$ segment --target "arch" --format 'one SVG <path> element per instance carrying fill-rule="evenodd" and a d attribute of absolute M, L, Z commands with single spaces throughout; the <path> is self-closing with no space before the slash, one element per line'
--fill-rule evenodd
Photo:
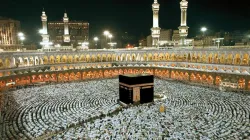
<path fill-rule="evenodd" d="M 73 56 L 71 55 L 68 56 L 68 61 L 66 62 L 71 63 L 73 62 Z"/>
<path fill-rule="evenodd" d="M 240 54 L 237 53 L 234 58 L 234 64 L 236 65 L 240 65 L 241 61 Z"/>
<path fill-rule="evenodd" d="M 99 53 L 97 56 L 97 62 L 101 62 L 101 55 Z"/>
<path fill-rule="evenodd" d="M 49 63 L 48 58 L 47 56 L 44 56 L 43 59 L 44 64 L 48 64 Z"/>
<path fill-rule="evenodd" d="M 227 57 L 226 63 L 228 64 L 232 64 L 233 62 L 233 54 L 228 54 Z"/>
<path fill-rule="evenodd" d="M 145 52 L 143 55 L 143 61 L 147 61 L 147 54 Z"/>
<path fill-rule="evenodd" d="M 215 81 L 215 85 L 218 86 L 219 86 L 222 80 L 221 76 L 216 76 Z"/>
<path fill-rule="evenodd" d="M 86 62 L 91 62 L 91 58 L 89 54 L 87 54 L 86 57 Z"/>
<path fill-rule="evenodd" d="M 196 75 L 196 82 L 202 82 L 202 78 L 199 73 L 197 74 Z"/>
<path fill-rule="evenodd" d="M 53 66 L 51 67 L 50 68 L 51 71 L 55 71 L 57 69 Z"/>
<path fill-rule="evenodd" d="M 23 60 L 23 61 L 24 66 L 29 66 L 30 64 L 30 62 L 28 57 L 24 57 Z"/>
<path fill-rule="evenodd" d="M 165 54 L 166 61 L 169 61 L 170 59 L 170 54 L 168 53 Z"/>
<path fill-rule="evenodd" d="M 209 75 L 207 78 L 207 82 L 209 85 L 213 85 L 213 83 L 214 79 L 212 75 Z"/>
<path fill-rule="evenodd" d="M 91 57 L 91 62 L 96 62 L 96 57 L 97 56 L 93 55 Z"/>
<path fill-rule="evenodd" d="M 60 63 L 61 62 L 61 58 L 60 55 L 57 55 L 55 61 L 55 63 Z"/>
<path fill-rule="evenodd" d="M 4 68 L 4 64 L 2 59 L 0 59 L 0 67 L 1 69 Z"/>
<path fill-rule="evenodd" d="M 34 59 L 34 65 L 39 65 L 40 64 L 38 56 L 35 56 Z"/>
<path fill-rule="evenodd" d="M 65 73 L 64 76 L 64 81 L 69 81 L 69 73 Z"/>
<path fill-rule="evenodd" d="M 152 54 L 150 52 L 148 55 L 148 61 L 152 61 Z"/>
<path fill-rule="evenodd" d="M 63 66 L 62 69 L 64 70 L 68 70 L 68 67 L 67 66 Z"/>
<path fill-rule="evenodd" d="M 11 59 L 7 58 L 5 60 L 5 68 L 10 68 L 11 66 L 10 60 Z"/>
<path fill-rule="evenodd" d="M 201 78 L 202 83 L 207 83 L 207 77 L 204 73 Z"/>
<path fill-rule="evenodd" d="M 184 80 L 188 81 L 189 79 L 189 73 L 187 72 L 185 72 L 184 76 Z"/>
<path fill-rule="evenodd" d="M 17 57 L 19 58 L 15 59 L 16 61 L 16 65 L 14 66 L 19 67 L 20 67 L 24 65 L 22 57 Z"/>
<path fill-rule="evenodd" d="M 218 53 L 215 53 L 213 59 L 213 63 L 219 63 L 219 60 Z"/>
<path fill-rule="evenodd" d="M 175 61 L 176 57 L 175 53 L 172 53 L 171 56 L 171 60 L 174 61 Z"/>
<path fill-rule="evenodd" d="M 99 70 L 98 74 L 99 78 L 103 78 L 104 76 L 103 71 L 101 70 Z"/>
<path fill-rule="evenodd" d="M 74 69 L 74 66 L 70 65 L 69 67 L 68 65 L 68 69 Z"/>
<path fill-rule="evenodd" d="M 121 60 L 121 58 L 119 54 L 117 57 L 117 61 L 120 62 Z"/>
<path fill-rule="evenodd" d="M 213 63 L 213 54 L 211 52 L 208 56 L 208 63 Z"/>
<path fill-rule="evenodd" d="M 250 90 L 250 80 L 248 81 L 248 85 L 247 89 Z"/>
<path fill-rule="evenodd" d="M 50 64 L 54 64 L 55 63 L 55 59 L 53 55 L 49 57 L 49 62 Z"/>
<path fill-rule="evenodd" d="M 136 61 L 136 55 L 134 54 L 132 54 L 131 61 Z"/>
<path fill-rule="evenodd" d="M 122 69 L 119 69 L 119 73 L 120 75 L 124 74 Z"/>
<path fill-rule="evenodd" d="M 165 60 L 164 54 L 162 53 L 160 53 L 158 57 L 158 60 L 161 61 Z"/>
<path fill-rule="evenodd" d="M 50 81 L 50 75 L 49 74 L 45 74 L 44 77 L 44 82 L 46 82 Z"/>
<path fill-rule="evenodd" d="M 154 61 L 158 61 L 158 54 L 156 53 L 154 53 L 153 58 Z"/>
<path fill-rule="evenodd" d="M 80 60 L 78 55 L 74 55 L 74 62 L 79 62 L 79 60 Z"/>
<path fill-rule="evenodd" d="M 181 80 L 185 80 L 185 77 L 184 72 L 180 72 L 179 75 L 179 79 Z"/>
<path fill-rule="evenodd" d="M 203 53 L 202 56 L 202 63 L 207 63 L 207 58 L 206 53 Z"/>
<path fill-rule="evenodd" d="M 51 73 L 50 80 L 50 81 L 55 82 L 57 82 L 57 75 L 53 73 L 52 75 Z"/>
<path fill-rule="evenodd" d="M 245 79 L 244 78 L 240 78 L 238 81 L 238 88 L 241 89 L 245 89 L 245 85 L 246 87 L 245 83 Z"/>
<path fill-rule="evenodd" d="M 73 73 L 72 71 L 69 75 L 69 81 L 75 81 L 76 79 L 74 71 Z"/>
<path fill-rule="evenodd" d="M 81 73 L 79 72 L 77 72 L 75 76 L 77 80 L 80 80 L 81 78 Z"/>
<path fill-rule="evenodd" d="M 61 73 L 59 73 L 57 78 L 59 82 L 62 81 L 63 81 L 63 79 L 64 75 Z"/>
<path fill-rule="evenodd" d="M 86 62 L 86 58 L 85 55 L 82 54 L 80 57 L 80 62 Z"/>
<path fill-rule="evenodd" d="M 42 74 L 38 75 L 38 80 L 39 82 L 43 82 L 44 80 L 44 76 L 45 75 Z"/>
<path fill-rule="evenodd" d="M 243 56 L 242 63 L 242 65 L 249 65 L 249 56 L 246 52 Z"/>
<path fill-rule="evenodd" d="M 202 62 L 202 57 L 201 53 L 198 53 L 197 57 L 197 61 L 198 63 Z"/>
<path fill-rule="evenodd" d="M 108 54 L 107 56 L 107 60 L 108 62 L 112 62 L 112 58 L 111 54 Z"/>
<path fill-rule="evenodd" d="M 182 61 L 187 61 L 187 54 L 185 52 L 182 57 Z"/>
<path fill-rule="evenodd" d="M 106 62 L 106 54 L 102 54 L 102 62 Z"/>
<path fill-rule="evenodd" d="M 192 53 L 192 62 L 196 62 L 197 61 L 197 57 L 195 53 Z"/>
<path fill-rule="evenodd" d="M 221 64 L 225 64 L 225 54 L 224 53 L 220 54 L 219 64 L 220 63 Z"/>
<path fill-rule="evenodd" d="M 175 71 L 171 71 L 171 78 L 174 79 L 176 78 L 176 74 Z"/>
<path fill-rule="evenodd" d="M 116 54 L 112 54 L 112 61 L 116 61 Z"/>
<path fill-rule="evenodd" d="M 196 77 L 194 73 L 191 73 L 190 77 L 190 81 L 192 81 L 192 82 L 196 80 Z"/>
<path fill-rule="evenodd" d="M 180 74 L 177 70 L 175 73 L 175 79 L 180 80 Z"/>
<path fill-rule="evenodd" d="M 34 66 L 35 61 L 34 60 L 33 56 L 30 56 L 29 59 L 29 66 Z"/>
<path fill-rule="evenodd" d="M 61 62 L 63 63 L 67 63 L 67 56 L 65 55 L 64 54 L 61 58 Z"/>

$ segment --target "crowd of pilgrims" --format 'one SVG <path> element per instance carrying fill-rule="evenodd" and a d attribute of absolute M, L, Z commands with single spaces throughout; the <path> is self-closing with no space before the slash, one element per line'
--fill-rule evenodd
<path fill-rule="evenodd" d="M 4 126 L 5 130 L 5 137 L 11 139 L 21 139 L 27 137 L 31 139 L 37 137 L 66 129 L 67 128 L 72 125 L 76 125 L 81 122 L 90 118 L 103 114 L 107 114 L 115 110 L 121 106 L 117 103 L 118 97 L 118 80 L 111 79 L 113 80 L 106 79 L 108 80 L 93 81 L 89 81 L 77 83 L 65 83 L 45 85 L 38 86 L 13 90 L 6 92 L 6 96 L 5 111 L 3 115 L 4 122 L 6 122 Z"/>
<path fill-rule="evenodd" d="M 44 102 L 54 102 L 58 100 L 62 102 L 67 102 L 72 99 L 80 101 L 81 106 L 69 106 L 74 110 L 81 108 L 86 109 L 91 116 L 83 114 L 86 112 L 81 112 L 82 114 L 69 114 L 62 112 L 61 115 L 67 115 L 68 119 L 62 120 L 58 119 L 57 121 L 66 121 L 66 125 L 62 131 L 58 131 L 49 137 L 52 139 L 131 139 L 129 140 L 138 139 L 200 139 L 204 140 L 213 139 L 250 139 L 250 96 L 229 92 L 223 92 L 218 90 L 184 84 L 173 81 L 155 79 L 155 94 L 164 94 L 165 98 L 151 103 L 121 108 L 117 101 L 119 97 L 119 90 L 118 79 L 109 79 L 107 80 L 91 81 L 79 83 L 69 83 L 22 89 L 11 92 L 16 103 L 21 106 L 37 106 Z M 70 120 L 74 116 L 78 116 L 74 119 L 81 118 L 76 122 L 79 124 L 72 127 L 66 127 L 76 121 Z M 165 112 L 160 112 L 161 106 L 165 106 Z M 51 131 L 56 130 L 57 126 L 53 126 Z M 40 135 L 31 135 L 31 137 L 36 137 Z M 90 118 L 98 115 L 98 117 L 91 119 Z M 87 102 L 86 105 L 81 103 Z M 119 111 L 115 111 L 119 108 Z"/>

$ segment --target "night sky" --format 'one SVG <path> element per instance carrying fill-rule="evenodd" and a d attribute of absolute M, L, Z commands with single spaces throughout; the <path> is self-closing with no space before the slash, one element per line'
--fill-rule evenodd
<path fill-rule="evenodd" d="M 50 21 L 57 20 L 62 20 L 63 14 L 66 9 L 70 20 L 79 20 L 88 21 L 90 24 L 90 37 L 97 35 L 100 36 L 105 29 L 118 33 L 127 31 L 131 35 L 137 36 L 139 38 L 142 34 L 145 36 L 150 34 L 150 29 L 152 26 L 152 10 L 151 6 L 154 0 L 42 0 L 5 0 L 1 2 L 0 16 L 12 18 L 21 21 L 22 30 L 27 34 L 29 40 L 34 40 L 35 42 L 40 38 L 37 32 L 41 27 L 40 17 L 43 6 Z M 190 35 L 191 37 L 198 34 L 201 26 L 205 26 L 210 30 L 218 31 L 221 30 L 229 31 L 238 30 L 250 30 L 250 5 L 247 0 L 189 0 L 188 15 L 188 19 L 187 23 L 190 28 Z M 180 6 L 179 4 L 180 0 L 157 0 L 161 4 L 160 9 L 160 27 L 166 29 L 177 29 L 180 24 Z"/>

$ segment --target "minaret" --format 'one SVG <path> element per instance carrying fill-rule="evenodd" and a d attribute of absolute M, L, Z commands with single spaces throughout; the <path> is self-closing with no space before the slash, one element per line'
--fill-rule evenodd
<path fill-rule="evenodd" d="M 64 39 L 64 42 L 70 42 L 69 28 L 68 21 L 69 23 L 69 17 L 68 19 L 67 14 L 65 11 L 63 19 L 64 25 L 64 37 L 63 35 Z"/>
<path fill-rule="evenodd" d="M 153 28 L 151 28 L 152 34 L 152 47 L 158 47 L 159 45 L 160 32 L 159 23 L 159 14 L 160 4 L 158 4 L 157 0 L 154 0 L 154 2 L 152 6 L 153 14 Z"/>
<path fill-rule="evenodd" d="M 188 2 L 187 0 L 183 0 L 180 2 L 181 14 L 181 24 L 179 28 L 179 32 L 181 40 L 181 45 L 183 45 L 184 47 L 185 43 L 185 39 L 188 35 L 188 29 L 189 27 L 187 25 L 187 14 Z"/>
<path fill-rule="evenodd" d="M 41 22 L 42 20 L 42 33 L 41 31 L 42 40 L 41 44 L 45 46 L 49 44 L 49 37 L 47 29 L 47 17 L 44 10 L 43 12 L 42 10 Z"/>
<path fill-rule="evenodd" d="M 43 10 L 41 18 L 42 22 L 42 33 L 41 31 L 42 34 L 43 42 L 49 42 L 49 38 L 47 24 L 47 17 L 44 11 Z"/>

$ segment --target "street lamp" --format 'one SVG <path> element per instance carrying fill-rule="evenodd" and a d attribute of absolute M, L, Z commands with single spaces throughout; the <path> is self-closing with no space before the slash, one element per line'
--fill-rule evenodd
<path fill-rule="evenodd" d="M 203 33 L 207 31 L 207 28 L 206 27 L 202 27 L 201 30 Z"/>
<path fill-rule="evenodd" d="M 110 48 L 113 49 L 113 46 L 111 44 L 112 44 L 111 40 L 113 37 L 112 33 L 111 35 L 110 33 L 108 36 L 110 40 L 110 44 Z M 109 43 L 108 42 L 108 44 L 109 44 Z"/>
<path fill-rule="evenodd" d="M 98 41 L 99 40 L 98 37 L 94 37 L 94 41 Z"/>
<path fill-rule="evenodd" d="M 25 37 L 23 33 L 21 32 L 19 32 L 18 35 L 19 40 L 21 40 L 21 45 L 23 45 L 23 41 L 25 40 Z"/>
<path fill-rule="evenodd" d="M 19 38 L 21 39 L 19 40 L 24 41 L 25 39 L 25 37 L 23 36 Z"/>
<path fill-rule="evenodd" d="M 100 39 L 98 37 L 94 37 L 94 40 L 96 44 L 95 45 L 97 49 L 97 41 Z"/>
<path fill-rule="evenodd" d="M 21 37 L 25 35 L 21 32 L 19 32 L 18 35 L 18 37 Z"/>
<path fill-rule="evenodd" d="M 106 42 L 107 40 L 108 35 L 109 37 L 110 32 L 108 31 L 104 31 L 104 35 L 106 36 Z"/>
<path fill-rule="evenodd" d="M 207 28 L 206 27 L 202 27 L 201 30 L 203 33 L 203 42 L 202 40 L 203 44 L 203 49 L 205 44 L 204 41 L 205 37 L 205 33 L 207 30 Z"/>
<path fill-rule="evenodd" d="M 110 38 L 110 42 L 111 44 L 111 40 L 113 36 L 114 35 L 110 34 L 107 36 Z"/>

